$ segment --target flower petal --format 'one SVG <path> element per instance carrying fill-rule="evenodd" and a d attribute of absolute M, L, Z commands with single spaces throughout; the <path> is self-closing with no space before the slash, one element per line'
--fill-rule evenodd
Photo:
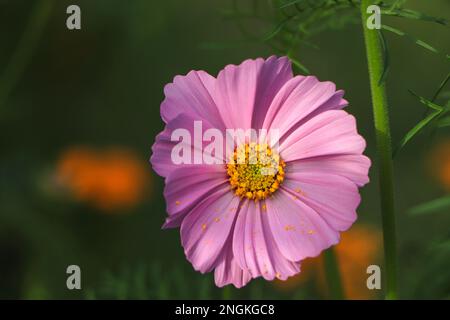
<path fill-rule="evenodd" d="M 169 217 L 167 218 L 163 228 L 169 228 L 178 227 L 186 214 L 196 205 L 208 195 L 219 187 L 228 186 L 227 176 L 223 165 L 191 165 L 185 167 L 179 168 L 170 173 L 166 178 L 164 192 Z"/>
<path fill-rule="evenodd" d="M 227 129 L 247 129 L 252 128 L 259 129 L 264 121 L 265 115 L 273 99 L 282 86 L 292 77 L 292 71 L 290 62 L 287 57 L 278 58 L 274 56 L 270 56 L 266 61 L 261 58 L 254 60 L 246 60 L 239 65 L 228 65 L 218 74 L 215 95 L 215 100 Z"/>
<path fill-rule="evenodd" d="M 202 202 L 192 209 L 183 220 L 181 226 L 181 238 L 187 259 L 191 262 L 195 269 L 202 272 L 206 272 L 210 271 L 215 267 L 215 263 L 220 254 L 231 231 L 234 224 L 236 213 L 238 209 L 240 198 L 235 196 L 230 190 L 230 186 L 226 185 L 221 187 L 210 195 Z"/>
<path fill-rule="evenodd" d="M 365 148 L 365 140 L 356 132 L 356 122 L 354 117 L 342 110 L 332 110 L 321 113 L 299 127 L 293 132 L 281 143 L 279 148 L 281 157 L 287 162 L 302 159 L 327 155 L 348 154 L 362 154 Z"/>
<path fill-rule="evenodd" d="M 369 182 L 368 172 L 371 162 L 369 158 L 363 155 L 342 154 L 340 155 L 334 155 L 302 159 L 290 162 L 289 163 L 286 169 L 287 176 L 291 173 L 325 172 L 344 177 L 352 181 L 360 187 Z"/>
<path fill-rule="evenodd" d="M 167 84 L 164 89 L 165 98 L 161 105 L 161 116 L 165 123 L 168 123 L 179 115 L 184 113 L 195 119 L 201 119 L 210 123 L 212 127 L 224 129 L 223 121 L 220 116 L 216 105 L 213 99 L 215 84 L 216 86 L 216 79 L 204 71 L 190 71 L 186 76 L 176 76 L 172 83 Z"/>
<path fill-rule="evenodd" d="M 300 173 L 291 173 L 286 176 L 283 187 L 287 189 L 301 201 L 315 211 L 329 225 L 335 230 L 340 231 L 346 231 L 353 223 L 357 217 L 356 210 L 360 202 L 360 197 L 357 186 L 347 178 L 325 172 L 302 172 Z"/>
<path fill-rule="evenodd" d="M 267 215 L 271 230 L 277 245 L 284 257 L 292 261 L 300 261 L 308 257 L 314 257 L 320 254 L 320 252 L 335 244 L 339 241 L 339 233 L 330 226 L 322 217 L 292 194 L 283 189 L 279 189 L 267 203 Z"/>
<path fill-rule="evenodd" d="M 240 288 L 246 285 L 252 278 L 249 272 L 244 270 L 239 266 L 234 257 L 231 244 L 227 244 L 219 260 L 214 273 L 215 278 L 215 282 L 218 287 L 222 287 L 229 284 L 233 284 L 236 288 Z"/>
<path fill-rule="evenodd" d="M 290 80 L 283 86 L 274 99 L 271 104 L 264 121 L 263 128 L 275 129 L 279 130 L 281 139 L 282 137 L 313 117 L 327 110 L 338 110 L 343 108 L 349 103 L 343 98 L 344 92 L 341 90 L 337 91 L 334 83 L 328 81 L 320 82 L 315 76 L 296 76 Z"/>
<path fill-rule="evenodd" d="M 249 271 L 253 278 L 261 276 L 268 280 L 272 280 L 276 277 L 284 280 L 300 271 L 299 264 L 288 260 L 282 255 L 273 238 L 267 219 L 265 211 L 267 209 L 262 209 L 260 203 L 255 203 L 254 201 L 246 200 L 243 205 L 237 218 L 233 236 L 233 252 L 236 260 L 241 268 Z"/>
<path fill-rule="evenodd" d="M 199 134 L 195 134 L 194 129 L 194 122 L 197 120 L 186 114 L 179 114 L 177 117 L 169 122 L 161 133 L 157 135 L 156 140 L 152 147 L 152 155 L 150 160 L 153 168 L 160 176 L 167 177 L 170 172 L 181 167 L 185 167 L 194 163 L 194 157 L 202 159 L 205 146 L 209 145 L 211 142 L 203 140 L 203 131 L 211 128 L 207 122 L 202 122 L 202 132 Z M 190 150 L 190 164 L 174 164 L 172 157 L 172 153 L 177 145 L 185 147 L 186 150 Z M 189 141 L 172 141 L 171 137 L 175 130 L 179 130 L 184 128 L 189 133 L 190 137 Z M 222 145 L 222 150 L 210 155 L 220 163 L 225 163 L 225 146 Z"/>

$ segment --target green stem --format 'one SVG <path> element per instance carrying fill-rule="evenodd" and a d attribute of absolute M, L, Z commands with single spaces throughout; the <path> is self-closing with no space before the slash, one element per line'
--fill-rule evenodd
<path fill-rule="evenodd" d="M 397 299 L 397 284 L 396 241 L 395 222 L 394 199 L 393 164 L 392 157 L 391 138 L 385 82 L 379 83 L 383 72 L 383 68 L 382 47 L 378 33 L 376 29 L 371 30 L 367 28 L 367 22 L 369 15 L 366 11 L 368 6 L 376 2 L 372 0 L 361 0 L 361 12 L 370 81 L 375 129 L 377 146 L 380 196 L 384 244 L 386 279 L 386 299 Z"/>
<path fill-rule="evenodd" d="M 328 250 L 324 251 L 324 264 L 326 280 L 329 290 L 329 294 L 331 299 L 336 300 L 341 300 L 345 299 L 342 286 L 341 278 L 335 251 L 333 248 L 329 248 Z"/>
<path fill-rule="evenodd" d="M 8 97 L 20 79 L 27 66 L 38 43 L 51 11 L 53 4 L 53 0 L 40 0 L 36 5 L 33 10 L 23 33 L 14 52 L 0 77 L 0 109 L 6 101 Z"/>

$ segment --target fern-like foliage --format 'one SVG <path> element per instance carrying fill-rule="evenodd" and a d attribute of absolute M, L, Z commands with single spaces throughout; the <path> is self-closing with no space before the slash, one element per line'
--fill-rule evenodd
<path fill-rule="evenodd" d="M 435 130 L 439 128 L 450 126 L 450 100 L 447 100 L 446 105 L 440 105 L 435 102 L 440 96 L 444 88 L 450 80 L 450 73 L 448 73 L 444 80 L 440 84 L 433 97 L 429 100 L 423 97 L 418 95 L 412 91 L 409 92 L 416 97 L 420 103 L 427 107 L 423 119 L 418 122 L 413 128 L 409 130 L 406 134 L 401 140 L 393 154 L 394 157 L 406 144 L 425 129 L 431 126 Z M 431 112 L 427 111 L 431 110 Z"/>
<path fill-rule="evenodd" d="M 360 23 L 360 0 L 272 0 L 268 2 L 258 0 L 254 0 L 250 3 L 234 0 L 231 10 L 224 12 L 225 16 L 230 19 L 235 19 L 241 31 L 248 41 L 261 41 L 268 45 L 275 53 L 288 56 L 294 65 L 303 73 L 309 74 L 309 70 L 301 61 L 297 53 L 299 46 L 303 45 L 315 48 L 318 47 L 310 40 L 313 36 L 325 30 L 334 29 L 341 29 L 348 25 Z M 416 20 L 435 23 L 448 28 L 449 23 L 447 19 L 436 17 L 410 9 L 406 7 L 407 0 L 376 1 L 376 4 L 380 7 L 382 16 L 389 16 L 403 19 Z M 419 46 L 435 53 L 441 53 L 438 49 L 424 41 L 397 28 L 383 24 L 383 30 L 410 39 Z M 388 52 L 387 43 L 383 37 L 386 53 Z M 384 80 L 387 73 L 385 72 L 380 82 Z M 443 54 L 448 58 L 449 54 Z"/>

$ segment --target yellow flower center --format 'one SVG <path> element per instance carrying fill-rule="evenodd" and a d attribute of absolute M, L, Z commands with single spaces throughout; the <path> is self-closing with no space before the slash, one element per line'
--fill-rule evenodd
<path fill-rule="evenodd" d="M 272 151 L 267 144 L 247 143 L 236 148 L 227 166 L 227 172 L 230 184 L 236 195 L 257 201 L 266 198 L 277 190 L 280 186 L 284 179 L 285 172 L 284 171 L 285 164 L 278 154 Z"/>

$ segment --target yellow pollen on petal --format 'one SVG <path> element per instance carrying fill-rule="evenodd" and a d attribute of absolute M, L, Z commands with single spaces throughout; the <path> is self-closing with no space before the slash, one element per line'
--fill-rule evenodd
<path fill-rule="evenodd" d="M 295 227 L 291 225 L 287 225 L 284 227 L 285 231 L 295 231 Z"/>
<path fill-rule="evenodd" d="M 284 169 L 286 165 L 279 155 L 266 144 L 258 144 L 253 142 L 244 144 L 236 148 L 227 166 L 227 173 L 229 177 L 229 182 L 234 193 L 241 198 L 246 198 L 250 200 L 258 201 L 267 198 L 279 189 L 284 179 L 285 174 Z M 265 210 L 265 205 L 262 209 Z"/>
<path fill-rule="evenodd" d="M 180 201 L 176 201 L 175 203 L 176 205 L 180 205 L 181 202 Z"/>
<path fill-rule="evenodd" d="M 302 196 L 305 196 L 305 194 L 300 188 L 296 188 L 298 189 L 295 189 L 295 193 L 296 192 Z"/>
<path fill-rule="evenodd" d="M 206 224 L 202 224 L 201 227 L 203 232 L 206 228 Z"/>

